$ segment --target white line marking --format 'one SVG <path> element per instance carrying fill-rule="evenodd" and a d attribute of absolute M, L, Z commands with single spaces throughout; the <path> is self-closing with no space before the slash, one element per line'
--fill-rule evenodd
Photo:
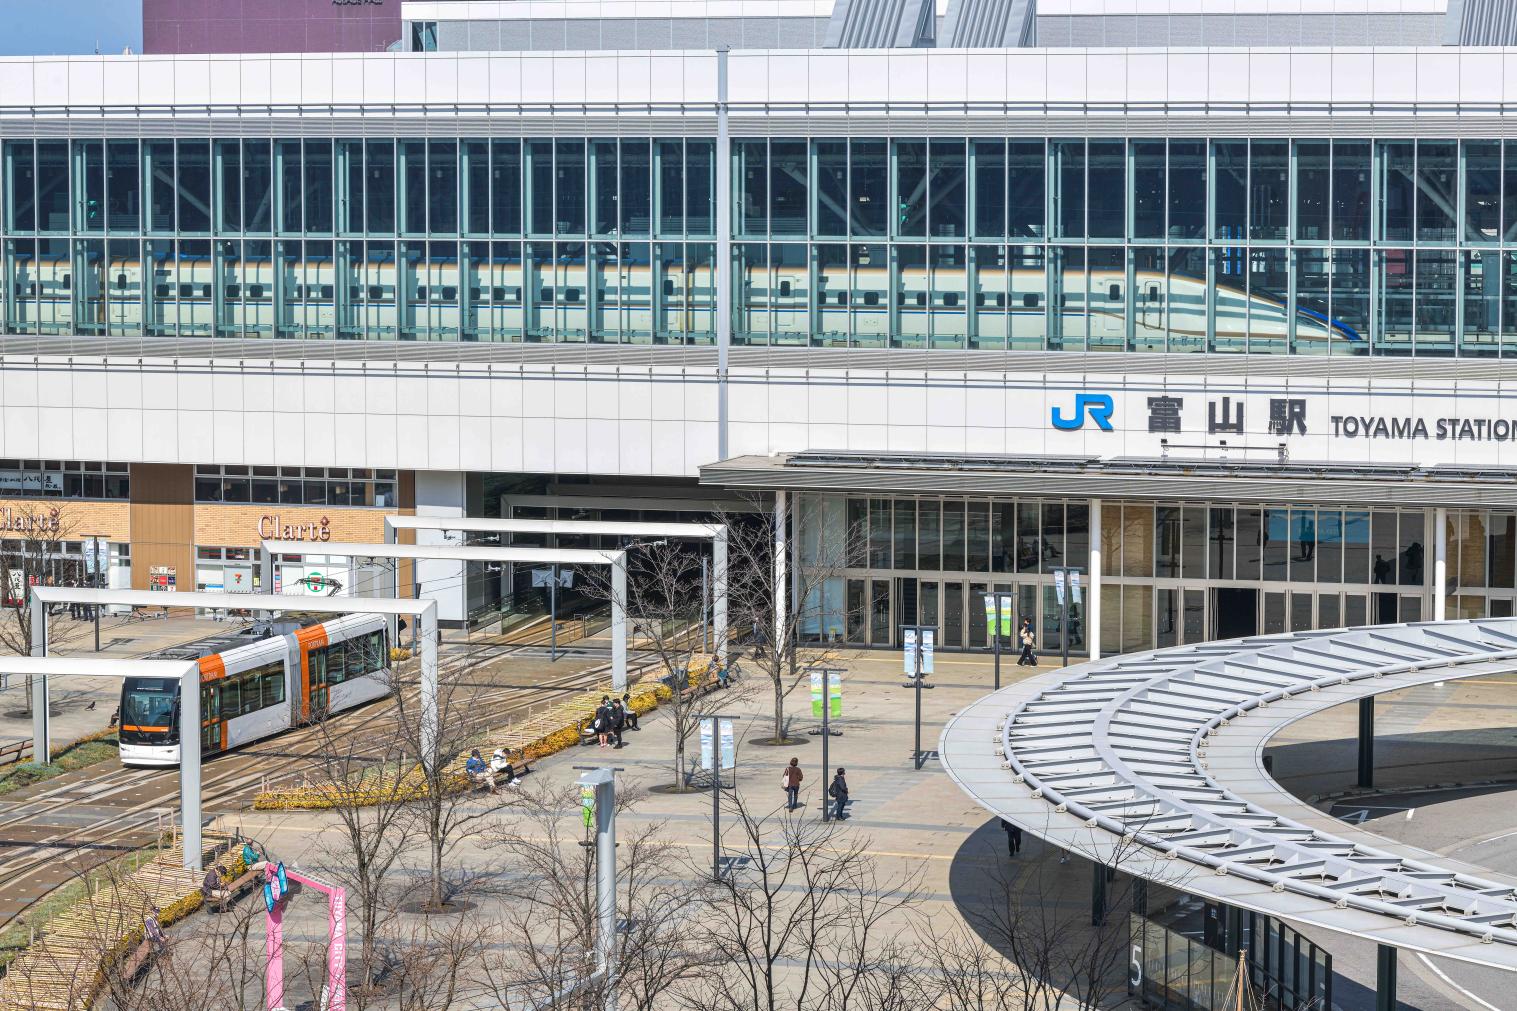
<path fill-rule="evenodd" d="M 1484 1000 L 1469 990 L 1457 984 L 1446 974 L 1435 965 L 1426 955 L 1418 953 L 1418 958 L 1442 980 L 1451 987 L 1468 998 L 1490 1011 L 1502 1011 L 1498 1007 Z"/>
<path fill-rule="evenodd" d="M 1406 813 L 1406 820 L 1410 820 L 1412 819 L 1416 809 L 1415 807 L 1408 809 Z"/>

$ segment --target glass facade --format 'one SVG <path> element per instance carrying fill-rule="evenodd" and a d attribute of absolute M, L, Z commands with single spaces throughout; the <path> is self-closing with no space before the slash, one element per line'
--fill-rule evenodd
<path fill-rule="evenodd" d="M 1517 355 L 1517 142 L 1490 140 L 995 138 L 734 139 L 730 196 L 716 193 L 715 146 L 710 138 L 268 138 L 11 140 L 0 146 L 0 219 L 6 280 L 0 311 L 6 333 L 704 344 L 716 335 L 716 201 L 731 197 L 732 339 L 743 344 L 936 348 L 1318 354 Z"/>
<path fill-rule="evenodd" d="M 394 508 L 397 504 L 397 472 L 393 470 L 356 468 L 313 468 L 231 465 L 196 465 L 195 470 L 195 501 L 205 503 L 295 504 Z"/>
<path fill-rule="evenodd" d="M 1184 504 L 1105 500 L 1095 529 L 1085 500 L 912 498 L 801 495 L 800 565 L 834 567 L 807 554 L 817 542 L 846 546 L 841 571 L 804 610 L 815 617 L 809 636 L 879 646 L 895 646 L 902 624 L 935 625 L 944 648 L 987 649 L 984 594 L 1010 593 L 1018 623 L 1031 618 L 1041 652 L 1059 653 L 1064 631 L 1053 568 L 1071 565 L 1086 571 L 1081 595 L 1088 598 L 1091 538 L 1100 549 L 1100 633 L 1103 654 L 1131 652 L 1254 635 L 1431 618 L 1433 514 L 1421 510 L 1353 509 L 1229 502 Z M 1448 617 L 1502 616 L 1517 613 L 1517 513 L 1450 511 L 1448 515 Z M 1070 604 L 1067 632 L 1072 653 L 1086 652 L 1086 598 Z"/>

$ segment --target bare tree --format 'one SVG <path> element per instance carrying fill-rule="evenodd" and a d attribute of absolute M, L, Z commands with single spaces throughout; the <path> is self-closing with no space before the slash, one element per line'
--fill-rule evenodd
<path fill-rule="evenodd" d="M 667 671 L 663 681 L 671 690 L 671 698 L 660 707 L 672 724 L 674 745 L 672 789 L 681 790 L 686 787 L 689 765 L 687 759 L 688 741 L 704 715 L 712 710 L 712 698 L 690 687 L 690 673 L 702 643 L 698 624 L 701 580 L 700 555 L 682 544 L 661 541 L 632 547 L 628 554 L 625 598 L 621 602 L 643 650 L 657 659 L 657 666 Z M 587 592 L 601 600 L 611 601 L 613 592 L 607 577 L 595 573 L 584 580 Z M 730 704 L 734 698 L 725 694 L 721 703 Z"/>
<path fill-rule="evenodd" d="M 451 852 L 482 828 L 492 806 L 481 804 L 473 784 L 464 777 L 459 761 L 476 741 L 481 728 L 479 714 L 484 711 L 481 687 L 441 672 L 435 695 L 435 713 L 429 718 L 421 698 L 406 678 L 397 678 L 399 690 L 395 693 L 396 738 L 407 757 L 405 777 L 417 788 L 407 792 L 414 797 L 408 807 L 414 830 L 425 838 L 429 856 L 428 911 L 445 912 L 449 896 L 445 878 L 445 861 Z"/>
<path fill-rule="evenodd" d="M 328 871 L 348 889 L 351 911 L 356 912 L 359 962 L 354 996 L 357 1009 L 368 1006 L 369 988 L 375 986 L 390 962 L 381 955 L 380 941 L 383 928 L 396 911 L 390 880 L 392 869 L 413 840 L 416 823 L 408 788 L 415 779 L 402 736 L 360 734 L 324 719 L 314 724 L 320 740 L 308 770 L 309 780 L 329 797 L 335 824 L 326 830 L 335 844 L 329 851 Z"/>
<path fill-rule="evenodd" d="M 899 1007 L 898 996 L 906 992 L 901 972 L 879 974 L 881 953 L 900 953 L 889 939 L 908 928 L 918 895 L 916 876 L 883 877 L 867 850 L 867 841 L 852 833 L 839 833 L 836 822 L 819 822 L 784 811 L 759 817 L 738 798 L 729 802 L 744 840 L 737 850 L 743 868 L 723 877 L 703 926 L 716 949 L 726 956 L 715 981 L 701 981 L 680 994 L 685 1007 L 707 1011 L 809 1011 Z"/>
<path fill-rule="evenodd" d="M 840 644 L 857 615 L 848 613 L 841 579 L 848 562 L 864 549 L 867 531 L 849 529 L 844 516 L 826 516 L 815 498 L 790 495 L 783 509 L 772 503 L 755 502 L 755 512 L 723 514 L 718 519 L 729 527 L 729 557 L 742 562 L 728 567 L 729 624 L 737 635 L 751 634 L 755 645 L 752 662 L 766 677 L 773 695 L 773 736 L 754 743 L 773 744 L 799 743 L 789 736 L 785 713 L 786 699 L 808 675 L 800 660 L 803 649 L 812 663 L 835 663 L 841 655 Z"/>
<path fill-rule="evenodd" d="M 65 506 L 43 501 L 7 513 L 5 536 L 0 541 L 0 612 L 0 649 L 16 655 L 30 656 L 34 645 L 33 603 L 30 587 L 37 585 L 60 585 L 82 581 L 82 559 L 69 557 L 64 552 L 65 543 L 75 534 L 75 525 Z M 61 644 L 74 630 L 68 624 L 67 607 L 49 607 L 45 620 L 45 633 L 50 644 Z M 26 677 L 25 708 L 30 715 L 32 677 Z"/>
<path fill-rule="evenodd" d="M 574 993 L 574 1006 L 602 1007 L 608 984 L 614 986 L 618 1005 L 626 1011 L 647 1011 L 666 1006 L 667 995 L 677 986 L 702 977 L 709 971 L 715 955 L 706 944 L 692 942 L 692 930 L 704 923 L 703 884 L 687 874 L 681 857 L 656 824 L 620 834 L 617 850 L 617 918 L 622 927 L 616 936 L 616 977 L 613 983 L 594 977 L 596 931 L 595 856 L 589 827 L 562 814 L 579 802 L 575 789 L 544 788 L 524 791 L 507 810 L 510 815 L 492 835 L 492 850 L 501 857 L 504 935 L 514 943 L 485 960 L 494 994 L 505 1006 L 546 1006 L 558 995 Z M 633 805 L 633 795 L 618 795 L 619 812 Z"/>

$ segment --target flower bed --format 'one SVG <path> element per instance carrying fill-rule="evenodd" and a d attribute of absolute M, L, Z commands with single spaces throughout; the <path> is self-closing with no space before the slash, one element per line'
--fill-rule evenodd
<path fill-rule="evenodd" d="M 327 810 L 340 806 L 377 804 L 383 801 L 412 801 L 427 797 L 428 784 L 418 768 L 413 768 L 404 775 L 383 782 L 368 784 L 361 782 L 350 788 L 327 784 L 276 789 L 260 792 L 254 797 L 255 810 Z M 522 762 L 535 761 L 575 746 L 580 742 L 583 718 L 576 718 L 513 751 L 519 751 Z M 672 693 L 665 684 L 657 682 L 631 692 L 630 709 L 640 716 L 656 709 L 660 703 L 670 698 Z M 454 770 L 449 782 L 454 790 L 468 789 L 469 781 L 463 770 L 463 755 L 453 757 Z M 695 684 L 701 675 L 691 673 L 691 683 Z"/>

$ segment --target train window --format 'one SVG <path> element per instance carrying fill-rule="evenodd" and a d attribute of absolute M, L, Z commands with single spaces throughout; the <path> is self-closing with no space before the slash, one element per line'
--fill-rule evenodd
<path fill-rule="evenodd" d="M 540 291 L 540 302 L 544 304 L 552 304 L 554 300 L 554 291 L 552 287 L 543 287 Z"/>
<path fill-rule="evenodd" d="M 296 284 L 293 289 L 293 297 L 295 300 L 300 301 L 305 299 L 305 289 L 304 285 Z"/>
<path fill-rule="evenodd" d="M 995 297 L 995 305 L 999 308 L 1006 308 L 1006 297 L 1004 293 L 997 293 Z"/>
<path fill-rule="evenodd" d="M 255 299 L 260 299 L 264 297 L 265 291 L 264 286 L 260 284 L 254 284 L 249 286 L 249 297 Z"/>
<path fill-rule="evenodd" d="M 788 280 L 781 280 L 779 287 L 779 294 L 784 297 L 790 296 L 792 292 L 792 282 Z"/>
<path fill-rule="evenodd" d="M 565 302 L 570 303 L 579 303 L 581 296 L 581 291 L 576 287 L 565 288 Z"/>
<path fill-rule="evenodd" d="M 339 643 L 329 646 L 324 651 L 328 684 L 340 684 L 345 678 L 344 674 L 347 650 L 345 643 Z"/>
<path fill-rule="evenodd" d="M 334 295 L 334 287 L 331 285 L 322 285 L 320 289 L 321 293 L 320 298 L 331 300 Z"/>
<path fill-rule="evenodd" d="M 1038 308 L 1039 304 L 1039 295 L 1035 293 L 1023 294 L 1022 303 L 1024 308 Z"/>
<path fill-rule="evenodd" d="M 371 301 L 377 301 L 383 299 L 383 291 L 380 285 L 370 285 L 367 289 L 367 298 Z"/>
<path fill-rule="evenodd" d="M 369 655 L 370 651 L 367 647 L 369 643 L 368 636 L 355 640 L 349 644 L 346 661 L 346 679 L 350 680 L 363 676 L 374 668 Z"/>
<path fill-rule="evenodd" d="M 69 290 L 71 287 L 71 275 L 67 273 L 62 275 L 61 282 L 61 286 L 63 290 Z"/>
<path fill-rule="evenodd" d="M 864 293 L 864 304 L 867 306 L 879 306 L 879 293 L 875 291 L 869 291 Z"/>
<path fill-rule="evenodd" d="M 952 292 L 946 292 L 943 297 L 944 305 L 948 307 L 956 307 L 959 303 L 959 297 L 958 293 Z"/>
<path fill-rule="evenodd" d="M 230 719 L 241 715 L 240 703 L 241 699 L 241 685 L 235 682 L 220 686 L 220 711 L 223 718 Z"/>
<path fill-rule="evenodd" d="M 497 302 L 502 302 L 506 300 L 506 288 L 499 286 L 491 287 L 491 300 Z"/>
<path fill-rule="evenodd" d="M 127 286 L 127 275 L 124 273 L 119 273 L 116 278 L 116 286 L 124 290 Z"/>
<path fill-rule="evenodd" d="M 212 298 L 212 285 L 208 284 L 203 284 L 201 287 L 201 297 L 206 298 Z"/>
<path fill-rule="evenodd" d="M 233 283 L 226 285 L 225 294 L 227 299 L 231 299 L 235 300 L 240 298 L 240 285 Z"/>
<path fill-rule="evenodd" d="M 915 296 L 915 304 L 920 307 L 925 307 L 927 304 L 927 297 L 925 292 L 918 292 Z"/>
<path fill-rule="evenodd" d="M 674 281 L 666 277 L 663 281 L 663 293 L 666 297 L 674 295 L 675 291 Z"/>
<path fill-rule="evenodd" d="M 416 299 L 419 301 L 425 301 L 428 297 L 428 288 L 424 285 L 419 285 L 416 290 Z"/>
<path fill-rule="evenodd" d="M 263 708 L 283 703 L 285 699 L 284 686 L 284 676 L 282 670 L 277 670 L 264 674 L 261 679 L 262 684 L 261 697 Z"/>
<path fill-rule="evenodd" d="M 157 284 L 154 289 L 155 297 L 162 298 L 169 298 L 171 293 L 169 284 Z"/>
<path fill-rule="evenodd" d="M 482 297 L 482 288 L 475 286 L 471 286 L 470 291 L 470 297 L 471 301 L 479 301 Z"/>
<path fill-rule="evenodd" d="M 1155 284 L 1150 284 L 1147 290 L 1147 301 L 1152 302 L 1158 302 L 1161 298 L 1159 287 Z"/>
<path fill-rule="evenodd" d="M 449 302 L 457 300 L 458 295 L 458 289 L 454 286 L 444 286 L 442 289 L 442 299 Z"/>

